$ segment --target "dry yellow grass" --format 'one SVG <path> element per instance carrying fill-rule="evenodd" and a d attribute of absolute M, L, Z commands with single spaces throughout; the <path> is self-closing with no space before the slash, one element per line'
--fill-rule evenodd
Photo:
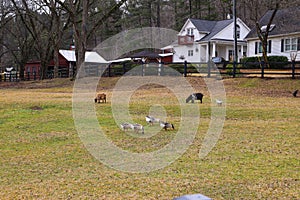
<path fill-rule="evenodd" d="M 54 80 L 43 82 L 20 83 L 16 86 L 8 86 L 0 83 L 0 191 L 0 199 L 170 199 L 184 194 L 201 193 L 215 199 L 300 199 L 299 187 L 300 145 L 299 124 L 300 98 L 293 98 L 291 92 L 295 89 L 300 89 L 300 81 L 288 79 L 224 79 L 227 95 L 227 112 L 225 126 L 216 146 L 205 159 L 199 159 L 198 153 L 210 121 L 210 101 L 204 82 L 198 77 L 189 77 L 188 79 L 198 91 L 205 93 L 204 103 L 200 105 L 201 123 L 194 142 L 181 157 L 170 165 L 160 170 L 147 173 L 130 173 L 114 170 L 104 165 L 90 155 L 83 145 L 77 134 L 72 117 L 72 83 L 68 80 Z M 133 151 L 146 151 L 159 148 L 172 139 L 175 132 L 162 132 L 151 139 L 145 140 L 143 144 L 138 144 L 138 140 L 132 139 L 117 128 L 112 118 L 110 103 L 96 105 L 99 122 L 109 136 L 116 144 Z M 154 88 L 150 86 L 135 92 L 131 107 L 134 116 L 142 122 L 144 113 L 148 111 L 147 102 L 158 103 L 160 98 L 169 113 L 174 113 L 170 116 L 177 124 L 178 108 L 170 106 L 177 103 L 172 94 L 164 88 Z M 102 78 L 97 91 L 107 92 L 110 101 L 114 85 L 119 78 Z"/>

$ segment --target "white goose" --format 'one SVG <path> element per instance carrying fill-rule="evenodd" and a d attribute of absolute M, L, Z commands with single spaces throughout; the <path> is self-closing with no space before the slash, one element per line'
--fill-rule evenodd
<path fill-rule="evenodd" d="M 216 99 L 216 102 L 218 106 L 222 106 L 223 102 L 224 101 L 220 100 Z"/>
<path fill-rule="evenodd" d="M 146 122 L 151 125 L 154 125 L 152 124 L 156 123 L 160 122 L 160 119 L 156 118 L 153 117 L 148 115 L 149 116 L 144 117 L 146 118 Z"/>
<path fill-rule="evenodd" d="M 172 128 L 174 131 L 174 125 L 170 123 L 166 122 L 160 121 L 160 126 L 164 129 L 166 130 Z"/>
<path fill-rule="evenodd" d="M 120 124 L 121 129 L 125 131 L 129 129 L 133 129 L 132 128 L 133 125 L 127 122 Z"/>
<path fill-rule="evenodd" d="M 141 133 L 144 134 L 144 127 L 140 124 L 135 123 L 137 124 L 132 124 L 131 126 L 132 130 L 137 131 L 135 132 L 139 132 L 141 129 Z"/>

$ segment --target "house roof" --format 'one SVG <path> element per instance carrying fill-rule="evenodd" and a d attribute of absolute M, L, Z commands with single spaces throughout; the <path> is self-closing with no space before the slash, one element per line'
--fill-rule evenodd
<path fill-rule="evenodd" d="M 207 32 L 208 34 L 204 37 L 199 40 L 200 41 L 208 41 L 217 34 L 234 21 L 233 20 L 233 19 L 217 21 L 213 21 L 197 19 L 190 19 L 191 23 L 192 22 L 199 32 Z"/>
<path fill-rule="evenodd" d="M 92 63 L 108 63 L 105 59 L 96 52 L 92 52 L 88 51 L 85 54 L 85 62 Z M 59 50 L 59 52 L 67 61 L 72 62 L 76 62 L 75 50 Z"/>
<path fill-rule="evenodd" d="M 153 52 L 145 50 L 134 54 L 129 57 L 134 58 L 146 58 L 144 57 L 151 58 L 158 58 L 160 57 L 158 53 Z"/>
<path fill-rule="evenodd" d="M 270 32 L 269 31 L 269 36 L 279 35 L 283 35 L 298 32 L 300 32 L 300 17 L 299 19 L 300 13 L 300 6 L 296 7 L 293 7 L 285 9 L 282 9 L 278 10 L 271 24 L 275 24 L 275 28 Z M 260 26 L 265 26 L 268 24 L 269 20 L 271 17 L 274 10 L 268 10 L 259 21 Z M 249 33 L 246 38 L 248 39 L 251 38 L 257 38 L 256 26 Z"/>

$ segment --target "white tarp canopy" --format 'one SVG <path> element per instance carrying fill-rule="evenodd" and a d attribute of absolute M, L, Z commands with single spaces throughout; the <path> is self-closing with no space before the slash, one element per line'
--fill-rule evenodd
<path fill-rule="evenodd" d="M 110 62 L 108 62 L 101 56 L 96 52 L 87 51 L 85 54 L 85 62 L 90 63 L 100 63 L 107 64 Z M 59 50 L 59 52 L 67 61 L 72 62 L 76 62 L 75 50 Z"/>
<path fill-rule="evenodd" d="M 161 54 L 157 54 L 161 57 L 173 56 L 174 53 L 165 53 Z"/>
<path fill-rule="evenodd" d="M 123 62 L 130 61 L 133 59 L 129 58 L 120 58 L 122 59 L 110 60 L 109 63 L 116 63 Z"/>
<path fill-rule="evenodd" d="M 5 71 L 8 72 L 17 71 L 13 68 L 15 67 L 9 67 L 11 68 L 6 68 Z"/>

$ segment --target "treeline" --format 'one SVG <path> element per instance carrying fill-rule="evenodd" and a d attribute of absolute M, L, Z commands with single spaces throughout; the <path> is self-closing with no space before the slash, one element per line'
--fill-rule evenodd
<path fill-rule="evenodd" d="M 93 48 L 106 39 L 124 30 L 141 27 L 160 27 L 173 29 L 179 31 L 187 18 L 198 18 L 210 20 L 218 20 L 225 19 L 233 13 L 232 4 L 232 0 L 1 0 L 0 11 L 0 73 L 7 67 L 15 66 L 21 73 L 22 79 L 25 63 L 31 60 L 37 60 L 41 61 L 42 69 L 42 78 L 46 71 L 47 65 L 53 58 L 55 62 L 54 76 L 57 76 L 58 71 L 58 49 L 69 49 L 71 45 L 75 47 L 78 66 L 84 61 L 85 51 Z M 299 6 L 299 1 L 283 0 L 267 0 L 263 1 L 255 0 L 250 1 L 246 0 L 239 0 L 237 3 L 237 16 L 252 27 L 259 18 L 268 10 L 273 8 L 278 2 L 281 8 L 295 6 Z"/>

